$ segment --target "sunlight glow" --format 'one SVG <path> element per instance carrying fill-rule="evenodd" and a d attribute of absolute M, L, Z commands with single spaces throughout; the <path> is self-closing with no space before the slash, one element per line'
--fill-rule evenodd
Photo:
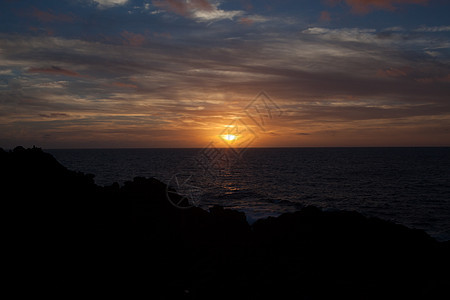
<path fill-rule="evenodd" d="M 222 135 L 222 138 L 229 141 L 232 141 L 237 139 L 237 136 L 232 134 L 225 134 L 227 135 Z"/>

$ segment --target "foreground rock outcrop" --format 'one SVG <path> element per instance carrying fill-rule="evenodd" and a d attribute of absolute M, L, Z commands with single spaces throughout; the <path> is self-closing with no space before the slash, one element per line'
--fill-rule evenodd
<path fill-rule="evenodd" d="M 94 183 L 93 176 L 68 170 L 48 154 L 37 148 L 29 149 L 19 147 L 9 152 L 0 150 L 2 204 L 6 222 L 6 248 L 12 267 L 7 271 L 20 290 L 31 290 L 36 294 L 64 297 L 71 296 L 113 296 L 130 298 L 137 295 L 153 299 L 255 299 L 259 298 L 288 299 L 444 299 L 449 287 L 449 243 L 438 243 L 422 231 L 412 229 L 375 218 L 367 218 L 356 212 L 326 212 L 314 207 L 307 207 L 297 212 L 260 220 L 249 226 L 243 213 L 216 206 L 207 211 L 198 208 L 176 209 L 165 198 L 166 185 L 153 178 L 137 178 L 124 184 L 101 187 Z"/>

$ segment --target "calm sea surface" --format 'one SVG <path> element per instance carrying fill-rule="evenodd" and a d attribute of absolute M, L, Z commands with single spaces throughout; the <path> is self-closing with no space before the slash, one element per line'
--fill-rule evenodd
<path fill-rule="evenodd" d="M 120 184 L 137 176 L 154 177 L 184 192 L 196 205 L 206 207 L 217 204 L 246 212 L 249 221 L 268 216 L 275 216 L 285 212 L 297 210 L 307 205 L 313 205 L 327 209 L 355 210 L 367 215 L 394 221 L 415 228 L 423 229 L 439 240 L 450 240 L 450 148 L 252 148 L 245 151 L 240 160 L 223 159 L 201 149 L 108 149 L 46 150 L 69 169 L 94 174 L 98 185 L 109 185 L 116 181 Z M 235 158 L 228 150 L 228 158 Z"/>

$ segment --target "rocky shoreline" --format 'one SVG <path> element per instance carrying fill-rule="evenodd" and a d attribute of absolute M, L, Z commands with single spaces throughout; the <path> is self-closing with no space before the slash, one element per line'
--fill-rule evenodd
<path fill-rule="evenodd" d="M 244 213 L 216 206 L 207 211 L 199 208 L 177 209 L 165 197 L 166 185 L 155 179 L 138 177 L 121 185 L 115 184 L 103 187 L 94 184 L 93 175 L 71 171 L 60 164 L 49 154 L 38 148 L 27 149 L 18 147 L 11 151 L 0 150 L 1 186 L 6 225 L 7 248 L 16 266 L 9 271 L 24 289 L 31 289 L 51 295 L 141 295 L 155 299 L 253 299 L 262 298 L 285 299 L 326 299 L 335 298 L 358 299 L 445 299 L 449 292 L 449 242 L 438 242 L 423 232 L 376 218 L 367 218 L 356 212 L 338 211 L 326 212 L 314 207 L 307 207 L 299 211 L 259 220 L 249 226 Z"/>

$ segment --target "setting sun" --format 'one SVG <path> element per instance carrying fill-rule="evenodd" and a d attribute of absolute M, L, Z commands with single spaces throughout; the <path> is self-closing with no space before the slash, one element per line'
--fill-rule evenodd
<path fill-rule="evenodd" d="M 233 141 L 237 139 L 237 136 L 232 134 L 224 134 L 226 135 L 222 135 L 222 138 L 228 141 Z"/>

